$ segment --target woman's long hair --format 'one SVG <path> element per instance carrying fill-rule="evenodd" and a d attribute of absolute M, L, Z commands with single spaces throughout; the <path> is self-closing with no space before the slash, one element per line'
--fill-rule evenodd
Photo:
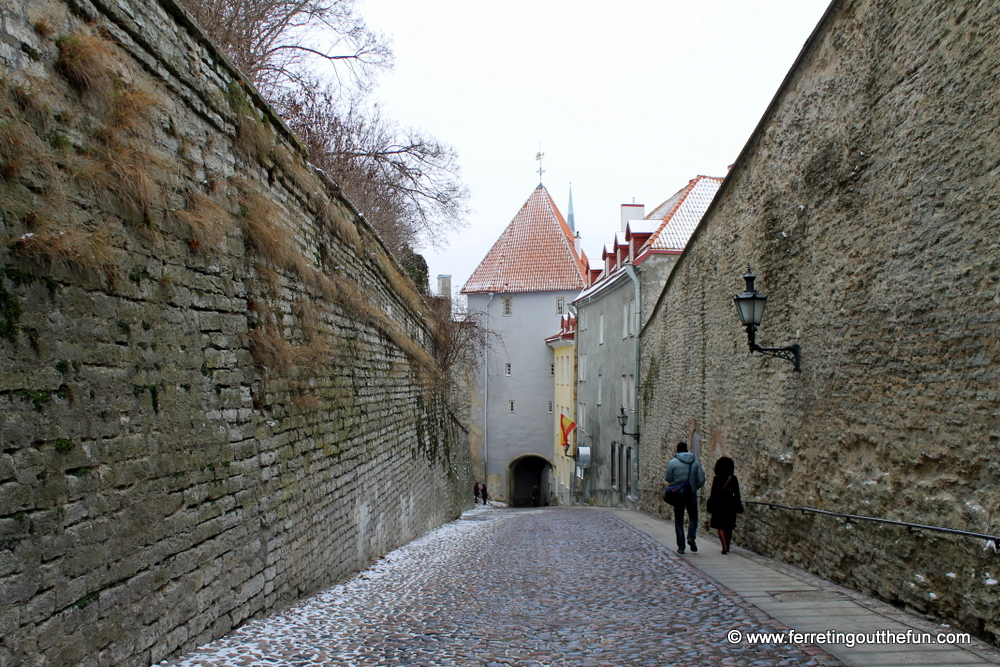
<path fill-rule="evenodd" d="M 728 457 L 720 457 L 717 461 L 714 467 L 714 472 L 715 476 L 713 480 L 712 489 L 711 493 L 714 494 L 720 492 L 726 481 L 730 476 L 734 474 L 735 468 L 734 461 Z"/>

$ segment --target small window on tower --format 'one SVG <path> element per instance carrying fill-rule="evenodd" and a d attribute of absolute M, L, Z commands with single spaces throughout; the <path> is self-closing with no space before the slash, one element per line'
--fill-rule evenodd
<path fill-rule="evenodd" d="M 555 297 L 555 315 L 560 316 L 565 313 L 565 297 Z"/>
<path fill-rule="evenodd" d="M 509 400 L 509 413 L 514 413 L 515 411 L 515 401 L 511 400 L 510 402 Z"/>
<path fill-rule="evenodd" d="M 550 365 L 550 376 L 554 377 L 555 375 L 555 365 L 554 363 Z"/>
<path fill-rule="evenodd" d="M 508 317 L 512 315 L 512 304 L 513 296 L 502 296 L 501 299 L 501 310 L 502 316 Z"/>
<path fill-rule="evenodd" d="M 506 363 L 505 366 L 505 375 L 508 377 L 512 376 L 511 375 L 511 363 Z"/>
<path fill-rule="evenodd" d="M 549 406 L 548 411 L 550 414 L 553 413 L 553 402 L 551 401 L 549 401 Z"/>

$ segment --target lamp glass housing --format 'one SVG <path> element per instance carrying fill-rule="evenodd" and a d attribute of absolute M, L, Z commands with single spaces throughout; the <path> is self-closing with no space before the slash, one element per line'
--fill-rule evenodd
<path fill-rule="evenodd" d="M 759 326 L 762 320 L 763 315 L 766 303 L 767 297 L 756 292 L 750 293 L 745 293 L 733 298 L 737 306 L 739 316 L 744 326 Z"/>
<path fill-rule="evenodd" d="M 628 415 L 627 415 L 624 407 L 622 407 L 619 414 L 617 416 L 618 421 L 623 429 L 626 427 L 628 419 Z"/>
<path fill-rule="evenodd" d="M 739 317 L 744 326 L 752 326 L 757 327 L 761 323 L 766 303 L 767 297 L 758 293 L 755 289 L 754 284 L 756 276 L 748 268 L 748 273 L 743 276 L 746 284 L 746 290 L 741 294 L 734 297 L 734 301 L 737 307 Z"/>

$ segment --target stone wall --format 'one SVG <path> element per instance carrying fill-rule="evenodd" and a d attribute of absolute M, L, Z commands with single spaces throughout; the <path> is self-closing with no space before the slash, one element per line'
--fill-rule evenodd
<path fill-rule="evenodd" d="M 1000 9 L 991 3 L 924 1 L 903 5 L 886 0 L 836 1 L 800 56 L 676 266 L 643 335 L 642 468 L 643 507 L 662 514 L 662 474 L 676 442 L 697 431 L 708 472 L 721 454 L 734 457 L 745 498 L 996 534 L 1000 534 L 1000 252 L 1000 220 L 996 129 L 1000 104 L 1000 38 L 994 29 Z M 737 542 L 900 605 L 946 619 L 996 642 L 1000 635 L 1000 553 L 985 541 L 750 507 L 737 526 Z M 803 351 L 801 374 L 786 361 L 750 353 L 732 302 L 749 264 L 758 276 L 757 289 L 770 297 L 757 343 L 772 347 L 800 343 Z"/>
<path fill-rule="evenodd" d="M 0 4 L 0 517 L 0 665 L 148 665 L 216 638 L 247 620 L 342 579 L 397 546 L 454 517 L 471 502 L 466 433 L 441 401 L 424 304 L 377 237 L 327 177 L 310 168 L 296 139 L 172 0 L 17 0 Z"/>

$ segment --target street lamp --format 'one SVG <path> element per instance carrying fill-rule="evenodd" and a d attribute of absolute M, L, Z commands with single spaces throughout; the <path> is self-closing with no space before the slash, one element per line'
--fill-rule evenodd
<path fill-rule="evenodd" d="M 743 276 L 746 282 L 746 290 L 741 294 L 733 297 L 739 317 L 747 332 L 749 349 L 751 353 L 756 352 L 790 361 L 794 364 L 794 370 L 800 372 L 801 350 L 799 344 L 778 348 L 765 348 L 758 345 L 755 340 L 756 329 L 760 326 L 766 302 L 767 296 L 759 294 L 754 288 L 754 282 L 756 277 L 748 266 L 748 273 Z"/>
<path fill-rule="evenodd" d="M 639 437 L 638 431 L 634 433 L 626 433 L 625 428 L 629 418 L 626 412 L 626 408 L 622 405 L 620 412 L 617 416 L 617 418 L 621 426 L 623 435 L 627 435 L 633 437 L 638 443 Z"/>

